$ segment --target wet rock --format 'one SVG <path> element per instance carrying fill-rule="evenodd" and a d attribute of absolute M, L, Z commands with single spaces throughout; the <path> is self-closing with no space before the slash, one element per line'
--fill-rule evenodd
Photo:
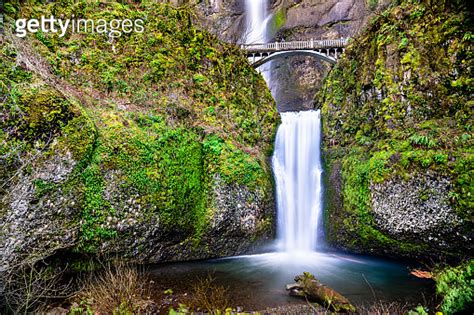
<path fill-rule="evenodd" d="M 103 254 L 112 253 L 126 257 L 136 262 L 145 263 L 202 259 L 240 254 L 248 252 L 273 236 L 273 224 L 274 208 L 271 184 L 251 190 L 245 186 L 233 183 L 228 184 L 217 174 L 211 184 L 207 221 L 198 240 L 193 231 L 185 231 L 165 226 L 160 220 L 159 211 L 149 210 L 147 203 L 140 203 L 140 196 L 133 191 L 124 191 L 118 171 L 112 171 L 105 178 L 103 197 L 115 211 L 104 217 L 99 228 L 117 232 L 117 237 L 104 240 L 97 244 L 97 251 Z M 12 185 L 11 189 L 2 199 L 2 203 L 6 205 L 0 217 L 0 228 L 2 235 L 0 239 L 0 273 L 22 259 L 38 260 L 52 256 L 59 252 L 63 254 L 77 247 L 81 227 L 87 224 L 87 219 L 81 218 L 82 204 L 79 194 L 66 194 L 54 189 L 43 196 L 36 196 L 35 179 L 40 177 L 46 180 L 56 180 L 55 184 L 60 184 L 69 179 L 74 161 L 64 161 L 65 155 L 56 155 L 53 161 L 36 165 L 32 174 L 23 174 Z M 36 198 L 37 202 L 31 202 Z"/>
<path fill-rule="evenodd" d="M 461 219 L 450 205 L 448 194 L 451 188 L 450 181 L 446 178 L 438 177 L 428 174 L 424 175 L 417 175 L 407 181 L 397 177 L 385 182 L 381 184 L 375 184 L 371 186 L 372 207 L 376 223 L 380 229 L 397 238 L 419 238 L 427 242 L 435 239 L 441 235 L 453 232 L 461 223 Z"/>
<path fill-rule="evenodd" d="M 335 39 L 352 37 L 362 29 L 373 14 L 372 10 L 368 10 L 366 1 L 358 0 L 350 0 L 338 1 L 334 0 L 326 1 L 303 0 L 296 3 L 292 2 L 280 1 L 275 3 L 273 12 L 285 12 L 285 24 L 274 36 L 276 40 L 306 40 L 311 38 L 320 39 Z M 272 64 L 272 91 L 277 102 L 279 111 L 290 111 L 314 109 L 313 95 L 321 88 L 321 83 L 331 68 L 329 64 L 310 57 L 297 56 L 289 58 L 275 60 Z M 376 10 L 387 6 L 389 1 L 378 1 Z"/>
<path fill-rule="evenodd" d="M 214 0 L 210 1 L 201 1 L 197 6 L 196 13 L 202 26 L 206 29 L 215 34 L 221 39 L 228 42 L 239 42 L 245 36 L 246 32 L 244 10 L 245 10 L 244 1 L 232 0 Z"/>
<path fill-rule="evenodd" d="M 72 215 L 67 204 L 75 201 L 75 197 L 71 195 L 65 196 L 59 191 L 50 195 L 44 200 L 37 201 L 35 182 L 39 179 L 57 184 L 61 183 L 66 180 L 71 173 L 75 163 L 70 154 L 54 156 L 39 167 L 32 167 L 32 174 L 20 174 L 16 180 L 12 180 L 10 189 L 2 198 L 1 203 L 5 205 L 0 220 L 0 229 L 2 233 L 0 240 L 0 272 L 13 262 L 30 257 L 37 257 L 46 256 L 59 249 L 72 246 L 77 230 L 77 225 L 64 219 L 64 217 L 71 219 Z"/>

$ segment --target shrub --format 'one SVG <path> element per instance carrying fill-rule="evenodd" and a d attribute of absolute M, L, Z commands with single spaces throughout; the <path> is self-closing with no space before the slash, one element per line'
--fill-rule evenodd
<path fill-rule="evenodd" d="M 83 290 L 78 296 L 82 304 L 87 309 L 91 309 L 100 314 L 127 314 L 142 313 L 144 307 L 150 307 L 151 283 L 135 266 L 129 265 L 123 262 L 116 262 L 115 264 L 111 263 L 106 264 L 103 270 L 98 273 L 92 274 L 87 281 Z M 72 314 L 85 312 L 82 308 L 71 310 Z"/>
<path fill-rule="evenodd" d="M 193 292 L 190 297 L 186 304 L 196 311 L 207 311 L 212 314 L 215 312 L 223 312 L 227 309 L 229 305 L 228 294 L 228 289 L 223 286 L 215 284 L 215 278 L 210 274 L 205 278 L 200 279 L 197 283 L 193 285 Z"/>
<path fill-rule="evenodd" d="M 474 302 L 474 260 L 471 259 L 467 262 L 456 267 L 449 267 L 441 271 L 435 276 L 436 284 L 436 292 L 443 297 L 441 305 L 441 309 L 444 313 L 449 314 L 461 311 L 465 309 Z"/>
<path fill-rule="evenodd" d="M 5 303 L 6 310 L 15 314 L 23 314 L 36 313 L 42 308 L 49 304 L 51 299 L 64 298 L 74 293 L 74 289 L 71 282 L 67 283 L 63 281 L 64 269 L 56 268 L 44 263 L 44 261 L 25 261 L 9 268 L 3 271 L 0 275 L 0 310 L 2 310 L 2 304 Z"/>

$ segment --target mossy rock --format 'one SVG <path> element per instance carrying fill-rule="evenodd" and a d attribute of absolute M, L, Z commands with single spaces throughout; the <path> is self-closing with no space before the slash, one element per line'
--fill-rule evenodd
<path fill-rule="evenodd" d="M 469 251 L 468 241 L 472 237 L 474 200 L 472 191 L 474 169 L 473 165 L 472 115 L 465 115 L 473 109 L 468 96 L 472 94 L 472 86 L 466 85 L 472 75 L 473 56 L 470 41 L 473 22 L 466 5 L 460 2 L 425 2 L 401 1 L 372 19 L 365 30 L 348 46 L 343 56 L 327 77 L 320 92 L 315 97 L 316 107 L 322 108 L 325 164 L 330 168 L 326 174 L 339 184 L 337 191 L 330 189 L 332 196 L 328 200 L 327 226 L 330 231 L 329 236 L 333 243 L 354 250 L 415 257 L 438 255 L 456 256 L 460 251 Z M 451 226 L 460 235 L 456 241 L 449 236 L 442 241 L 452 245 L 448 247 L 414 238 L 410 240 L 380 230 L 373 209 L 373 193 L 370 188 L 396 178 L 407 181 L 416 176 L 434 176 L 441 181 L 448 177 L 450 185 L 449 200 L 444 200 L 455 212 L 463 227 Z M 414 194 L 418 202 L 428 202 L 428 195 Z M 468 248 L 460 249 L 456 242 Z"/>

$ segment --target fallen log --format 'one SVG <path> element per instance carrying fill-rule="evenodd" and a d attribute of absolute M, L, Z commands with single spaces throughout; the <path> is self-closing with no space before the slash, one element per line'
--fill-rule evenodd
<path fill-rule="evenodd" d="M 331 311 L 340 312 L 356 312 L 356 308 L 351 304 L 349 300 L 339 293 L 331 288 L 323 284 L 311 274 L 305 271 L 304 274 L 295 277 L 295 283 L 286 285 L 286 290 L 290 291 L 289 295 L 303 297 L 329 308 Z"/>

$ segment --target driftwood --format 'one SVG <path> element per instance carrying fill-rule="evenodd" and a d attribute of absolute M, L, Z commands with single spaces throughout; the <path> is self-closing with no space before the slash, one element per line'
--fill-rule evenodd
<path fill-rule="evenodd" d="M 349 300 L 331 288 L 324 285 L 311 274 L 305 271 L 304 274 L 295 277 L 295 283 L 286 285 L 286 290 L 290 291 L 290 295 L 304 297 L 309 300 L 314 301 L 327 307 L 331 310 L 337 312 L 355 312 L 356 308 L 351 304 Z"/>

